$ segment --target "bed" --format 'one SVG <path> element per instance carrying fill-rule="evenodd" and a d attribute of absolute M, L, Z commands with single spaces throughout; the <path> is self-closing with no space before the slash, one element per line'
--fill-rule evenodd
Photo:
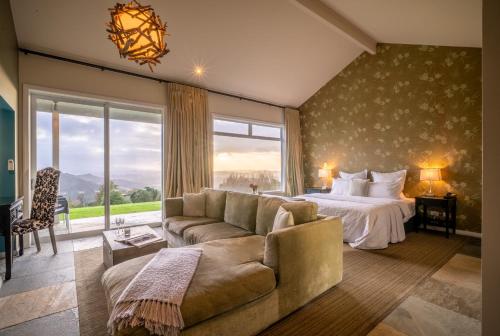
<path fill-rule="evenodd" d="M 358 196 L 349 196 L 319 193 L 299 195 L 298 197 L 318 204 L 318 213 L 330 216 L 338 216 L 342 218 L 344 236 L 343 238 L 351 247 L 361 249 L 382 249 L 387 247 L 389 243 L 397 243 L 405 240 L 405 234 L 404 223 L 411 219 L 415 214 L 415 200 L 409 198 L 393 199 Z"/>

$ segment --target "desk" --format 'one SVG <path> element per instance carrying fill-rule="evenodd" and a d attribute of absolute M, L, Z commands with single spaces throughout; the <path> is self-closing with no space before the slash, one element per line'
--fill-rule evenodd
<path fill-rule="evenodd" d="M 16 199 L 17 198 L 0 197 L 0 234 L 4 236 L 5 240 L 6 268 L 5 280 L 9 280 L 11 277 L 11 271 L 13 258 L 12 237 L 12 226 L 15 221 L 22 218 L 23 214 L 23 197 Z"/>

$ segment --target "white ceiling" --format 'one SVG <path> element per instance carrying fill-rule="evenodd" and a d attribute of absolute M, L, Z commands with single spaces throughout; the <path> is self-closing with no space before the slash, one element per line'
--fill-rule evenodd
<path fill-rule="evenodd" d="M 170 53 L 162 58 L 162 64 L 157 66 L 154 76 L 202 85 L 212 89 L 224 91 L 285 105 L 298 106 L 361 53 L 361 49 L 313 18 L 305 14 L 288 0 L 220 0 L 214 1 L 192 0 L 143 0 L 142 4 L 150 4 L 167 24 L 170 35 L 167 40 Z M 12 0 L 11 4 L 18 38 L 20 46 L 28 48 L 133 71 L 151 74 L 148 68 L 120 58 L 116 48 L 107 38 L 105 24 L 109 19 L 108 8 L 113 7 L 116 1 L 104 0 L 71 1 L 65 0 Z M 202 63 L 207 69 L 205 77 L 200 83 L 191 73 L 194 63 Z"/>
<path fill-rule="evenodd" d="M 439 45 L 444 46 L 481 47 L 482 43 L 482 0 L 321 0 L 326 4 L 379 42 L 390 43 Z"/>
<path fill-rule="evenodd" d="M 306 14 L 290 0 L 143 0 L 142 4 L 150 4 L 168 25 L 168 48 L 172 51 L 162 58 L 162 64 L 157 66 L 153 76 L 204 86 L 213 89 L 284 105 L 299 106 L 361 53 L 362 49 L 317 18 Z M 481 46 L 481 0 L 322 0 L 379 42 L 473 46 Z M 147 67 L 119 58 L 116 48 L 107 38 L 105 24 L 109 19 L 108 9 L 117 2 L 113 0 L 89 0 L 85 1 L 67 0 L 11 0 L 11 4 L 19 45 L 26 48 L 131 71 L 151 75 Z M 197 79 L 191 74 L 195 64 L 202 64 L 207 70 L 203 79 Z"/>

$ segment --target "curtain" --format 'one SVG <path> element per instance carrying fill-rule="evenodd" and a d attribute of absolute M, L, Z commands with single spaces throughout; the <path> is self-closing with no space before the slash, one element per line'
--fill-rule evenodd
<path fill-rule="evenodd" d="M 200 89 L 178 84 L 167 83 L 167 105 L 164 126 L 165 133 L 164 140 L 164 162 L 165 166 L 164 189 L 164 197 L 178 197 L 187 192 L 199 192 L 202 187 L 212 187 L 212 177 L 213 171 L 211 119 L 208 109 L 208 94 L 206 90 Z"/>
<path fill-rule="evenodd" d="M 299 111 L 295 109 L 285 108 L 284 114 L 286 139 L 286 194 L 293 196 L 300 194 L 303 194 L 304 189 L 303 188 L 304 175 L 303 170 L 302 145 L 302 140 L 301 136 Z"/>

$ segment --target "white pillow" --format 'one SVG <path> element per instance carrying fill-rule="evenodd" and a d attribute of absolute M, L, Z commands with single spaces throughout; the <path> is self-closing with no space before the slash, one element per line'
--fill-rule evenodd
<path fill-rule="evenodd" d="M 349 180 L 347 179 L 337 178 L 333 180 L 332 191 L 331 189 L 331 194 L 338 195 L 347 195 L 349 191 Z"/>
<path fill-rule="evenodd" d="M 277 231 L 275 230 L 283 229 L 289 227 L 294 226 L 294 222 L 293 215 L 290 211 L 285 210 L 284 208 L 280 206 L 276 214 L 273 225 L 272 231 Z"/>
<path fill-rule="evenodd" d="M 368 197 L 397 199 L 400 199 L 400 190 L 401 180 L 398 180 L 390 182 L 372 182 L 368 183 L 368 191 L 367 193 Z"/>
<path fill-rule="evenodd" d="M 401 194 L 404 188 L 407 171 L 408 170 L 399 170 L 401 171 L 397 171 L 388 173 L 377 172 L 373 171 L 371 173 L 373 180 L 373 182 L 391 182 L 400 181 L 400 189 L 399 193 Z"/>
<path fill-rule="evenodd" d="M 364 170 L 359 172 L 351 173 L 340 171 L 339 174 L 340 178 L 345 179 L 367 179 L 367 171 L 366 169 Z"/>
<path fill-rule="evenodd" d="M 349 181 L 349 195 L 352 196 L 366 196 L 367 194 L 367 189 L 369 180 L 367 179 L 352 179 L 350 180 Z"/>

